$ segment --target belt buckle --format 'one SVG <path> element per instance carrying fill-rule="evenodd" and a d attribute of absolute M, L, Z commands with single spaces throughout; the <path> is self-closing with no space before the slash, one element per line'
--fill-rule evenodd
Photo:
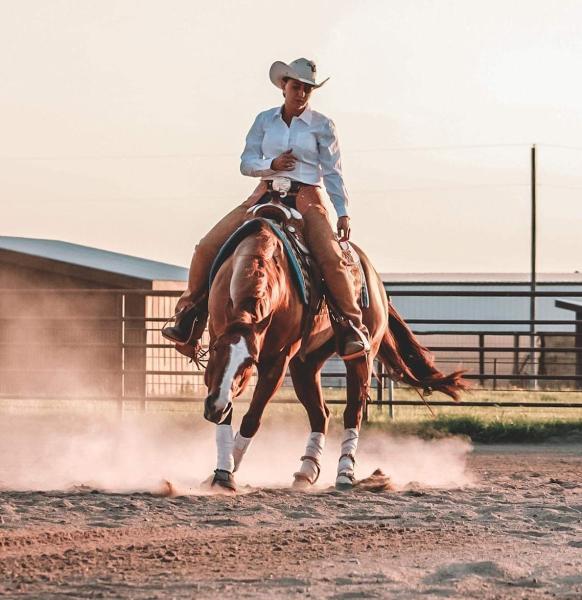
<path fill-rule="evenodd" d="M 282 198 L 286 197 L 292 185 L 290 178 L 278 176 L 273 178 L 272 183 L 272 189 L 280 194 L 281 199 Z"/>

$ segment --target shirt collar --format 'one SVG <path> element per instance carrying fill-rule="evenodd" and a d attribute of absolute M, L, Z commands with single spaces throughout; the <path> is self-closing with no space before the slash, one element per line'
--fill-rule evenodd
<path fill-rule="evenodd" d="M 308 125 L 310 125 L 312 120 L 312 111 L 308 104 L 303 112 L 297 118 L 302 120 Z M 274 115 L 276 117 L 282 117 L 282 106 L 279 106 L 276 111 Z"/>

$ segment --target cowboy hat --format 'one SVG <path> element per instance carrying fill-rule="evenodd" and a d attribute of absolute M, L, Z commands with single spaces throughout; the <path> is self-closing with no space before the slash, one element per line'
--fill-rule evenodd
<path fill-rule="evenodd" d="M 283 88 L 283 80 L 286 78 L 291 78 L 310 85 L 316 88 L 321 87 L 329 78 L 326 79 L 319 83 L 315 82 L 316 74 L 316 67 L 314 62 L 305 58 L 298 58 L 288 65 L 281 61 L 274 62 L 270 68 L 269 75 L 270 79 L 275 86 L 279 88 Z"/>

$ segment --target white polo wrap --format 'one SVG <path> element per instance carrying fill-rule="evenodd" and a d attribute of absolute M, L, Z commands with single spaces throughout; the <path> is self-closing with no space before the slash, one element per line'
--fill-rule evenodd
<path fill-rule="evenodd" d="M 234 439 L 233 455 L 234 463 L 234 471 L 237 471 L 244 456 L 246 452 L 252 441 L 252 438 L 248 438 L 241 435 L 238 431 Z"/>
<path fill-rule="evenodd" d="M 344 429 L 344 432 L 341 447 L 341 457 L 338 464 L 338 473 L 354 473 L 354 461 L 349 457 L 351 456 L 355 457 L 359 436 L 358 430 L 354 428 Z"/>
<path fill-rule="evenodd" d="M 304 455 L 315 458 L 320 464 L 325 444 L 325 436 L 323 433 L 313 432 L 309 436 Z M 299 471 L 304 474 L 313 482 L 317 478 L 318 470 L 315 464 L 310 460 L 303 460 Z"/>
<path fill-rule="evenodd" d="M 233 449 L 234 443 L 234 436 L 232 426 L 230 425 L 221 424 L 216 426 L 217 461 L 217 469 L 224 470 L 232 473 L 234 469 Z"/>

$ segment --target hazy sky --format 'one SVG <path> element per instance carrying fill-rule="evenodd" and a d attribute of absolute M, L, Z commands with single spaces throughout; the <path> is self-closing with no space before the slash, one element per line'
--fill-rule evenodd
<path fill-rule="evenodd" d="M 187 265 L 195 242 L 226 211 L 249 194 L 256 182 L 239 174 L 239 159 L 246 133 L 257 112 L 281 103 L 281 94 L 268 80 L 268 68 L 274 60 L 290 61 L 303 55 L 316 61 L 321 76 L 331 80 L 313 95 L 312 106 L 334 119 L 339 130 L 355 240 L 361 242 L 381 271 L 527 271 L 529 267 L 529 145 L 539 143 L 539 268 L 543 271 L 582 271 L 582 77 L 582 3 L 578 0 L 460 0 L 300 1 L 279 4 L 271 1 L 121 0 L 0 0 L 0 162 L 1 234 L 54 238 Z"/>

